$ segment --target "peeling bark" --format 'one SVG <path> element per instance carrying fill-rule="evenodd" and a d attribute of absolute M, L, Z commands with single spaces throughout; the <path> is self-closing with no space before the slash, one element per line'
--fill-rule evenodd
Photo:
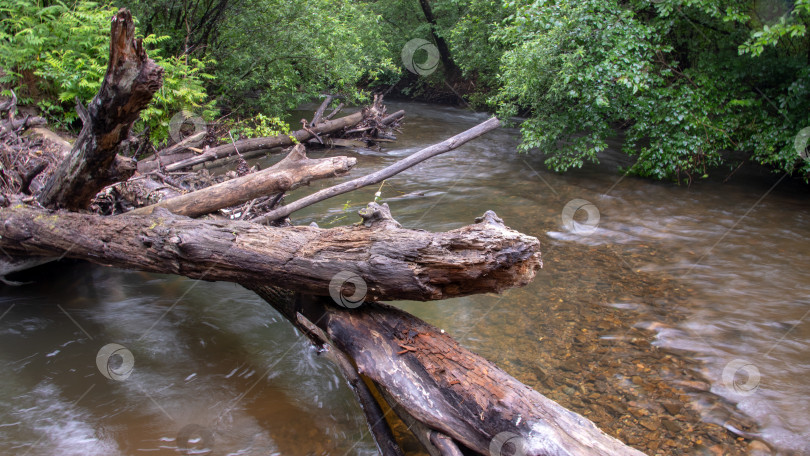
<path fill-rule="evenodd" d="M 496 292 L 529 283 L 541 265 L 538 240 L 509 229 L 492 214 L 478 223 L 447 232 L 437 233 L 393 227 L 389 221 L 372 222 L 367 225 L 326 229 L 299 226 L 275 228 L 242 221 L 190 219 L 159 209 L 149 216 L 108 217 L 60 211 L 54 212 L 19 205 L 0 209 L 0 248 L 10 255 L 77 258 L 100 264 L 153 272 L 176 274 L 213 281 L 219 280 L 248 284 L 275 284 L 291 290 L 329 297 L 331 280 L 340 272 L 349 271 L 363 280 L 367 286 L 366 301 L 405 299 L 427 301 L 479 293 Z"/>
<path fill-rule="evenodd" d="M 461 346 L 449 334 L 397 308 L 380 303 L 369 303 L 356 310 L 342 308 L 326 298 L 280 293 L 272 287 L 253 285 L 249 287 L 293 322 L 302 317 L 315 324 L 338 349 L 354 360 L 358 372 L 374 381 L 394 410 L 408 423 L 413 418 L 419 423 L 421 437 L 430 438 L 433 449 L 452 454 L 452 447 L 438 435 L 435 441 L 446 448 L 439 449 L 428 431 L 433 430 L 450 438 L 456 444 L 480 454 L 502 456 L 509 454 L 532 456 L 592 455 L 597 456 L 619 455 L 638 456 L 644 455 L 601 431 L 589 420 L 563 407 L 523 384 L 487 360 Z M 508 440 L 511 445 L 520 446 L 515 453 L 508 453 L 501 446 Z M 503 449 L 503 453 L 491 452 L 492 448 Z"/>
<path fill-rule="evenodd" d="M 332 157 L 312 160 L 306 157 L 304 146 L 299 144 L 290 153 L 287 157 L 272 167 L 196 191 L 165 200 L 153 205 L 136 209 L 125 214 L 128 215 L 143 215 L 150 214 L 158 207 L 164 208 L 175 214 L 191 217 L 196 217 L 214 212 L 220 209 L 237 205 L 259 197 L 285 192 L 308 184 L 314 180 L 345 175 L 356 163 L 356 159 L 347 157 Z"/>
<path fill-rule="evenodd" d="M 39 196 L 40 203 L 46 207 L 76 210 L 86 209 L 95 195 L 106 186 L 129 178 L 135 171 L 135 160 L 122 157 L 116 158 L 117 154 L 127 155 L 136 142 L 129 137 L 131 127 L 139 117 L 140 111 L 146 107 L 162 84 L 163 69 L 147 56 L 140 39 L 134 39 L 135 27 L 130 12 L 122 8 L 112 19 L 110 52 L 107 70 L 99 92 L 93 99 L 87 109 L 78 104 L 77 109 L 84 126 L 67 159 L 61 163 Z"/>

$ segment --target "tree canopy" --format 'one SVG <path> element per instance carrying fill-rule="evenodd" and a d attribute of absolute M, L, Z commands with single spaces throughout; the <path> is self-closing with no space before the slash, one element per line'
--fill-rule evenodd
<path fill-rule="evenodd" d="M 397 93 L 412 96 L 460 84 L 466 102 L 506 118 L 521 116 L 522 151 L 538 150 L 546 155 L 549 168 L 562 171 L 597 161 L 611 136 L 624 136 L 624 152 L 638 158 L 628 172 L 657 179 L 696 180 L 721 165 L 735 166 L 741 157 L 808 180 L 810 162 L 800 157 L 801 131 L 810 126 L 810 0 L 531 0 L 365 0 L 198 0 L 194 1 L 132 0 L 126 6 L 132 8 L 151 53 L 167 69 L 166 84 L 142 119 L 156 140 L 165 140 L 169 117 L 182 108 L 209 117 L 233 112 L 238 119 L 279 119 L 289 110 L 324 93 L 339 95 L 349 102 L 366 100 L 371 91 L 385 92 L 396 85 Z M 11 0 L 0 8 L 0 83 L 64 125 L 75 122 L 74 98 L 86 103 L 98 87 L 106 51 L 104 38 L 113 5 L 85 1 Z M 415 76 L 401 62 L 402 48 L 415 37 L 430 41 L 440 53 L 441 64 L 437 71 Z"/>

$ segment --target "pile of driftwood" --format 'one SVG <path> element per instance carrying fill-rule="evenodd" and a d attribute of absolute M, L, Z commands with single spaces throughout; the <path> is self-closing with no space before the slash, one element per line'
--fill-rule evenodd
<path fill-rule="evenodd" d="M 280 196 L 312 181 L 349 173 L 357 159 L 340 156 L 310 160 L 303 143 L 336 144 L 336 131 L 358 135 L 350 141 L 392 141 L 390 128 L 404 113 L 386 114 L 380 98 L 358 113 L 335 119 L 336 110 L 325 116 L 326 100 L 310 122 L 291 135 L 235 141 L 197 152 L 187 150 L 188 140 L 139 163 L 130 157 L 139 144 L 130 135 L 131 126 L 162 84 L 162 70 L 146 54 L 140 41 L 135 40 L 131 14 L 122 8 L 112 20 L 110 62 L 101 89 L 87 108 L 77 108 L 85 127 L 75 142 L 58 160 L 43 160 L 44 166 L 17 158 L 24 150 L 3 150 L 3 198 L 0 210 L 0 246 L 4 266 L 0 273 L 63 257 L 138 270 L 178 274 L 197 279 L 234 281 L 256 292 L 319 345 L 330 350 L 361 404 L 382 455 L 402 455 L 384 415 L 396 412 L 431 455 L 632 455 L 640 453 L 598 430 L 592 422 L 564 408 L 511 377 L 495 365 L 460 346 L 450 335 L 403 311 L 378 302 L 388 300 L 436 300 L 479 293 L 497 292 L 529 283 L 541 265 L 538 239 L 511 230 L 490 210 L 464 228 L 440 233 L 404 229 L 395 221 L 386 205 L 369 204 L 357 225 L 328 229 L 284 223 L 289 214 L 314 202 L 381 181 L 424 160 L 453 149 L 500 126 L 495 118 L 369 175 L 348 181 L 282 206 Z M 283 160 L 264 170 L 239 167 L 248 152 L 292 145 L 297 143 Z M 238 170 L 225 178 L 190 172 L 195 165 L 232 156 Z M 20 128 L 12 118 L 3 124 L 4 131 Z M 30 185 L 34 179 L 45 180 L 41 186 Z"/>
<path fill-rule="evenodd" d="M 0 104 L 0 206 L 6 205 L 10 203 L 9 195 L 30 195 L 37 192 L 41 186 L 35 183 L 35 179 L 45 170 L 57 162 L 61 156 L 58 146 L 38 138 L 28 137 L 21 135 L 25 130 L 46 125 L 46 120 L 41 117 L 24 116 L 20 118 L 16 117 L 17 107 L 17 100 L 16 95 L 12 90 L 12 98 Z"/>

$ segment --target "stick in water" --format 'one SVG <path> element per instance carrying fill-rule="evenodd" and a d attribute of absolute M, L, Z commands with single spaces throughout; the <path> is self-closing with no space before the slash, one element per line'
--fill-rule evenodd
<path fill-rule="evenodd" d="M 457 148 L 465 143 L 499 127 L 501 123 L 495 116 L 474 127 L 446 140 L 419 151 L 383 169 L 369 175 L 333 186 L 322 190 L 254 219 L 258 223 L 266 223 L 281 219 L 298 210 L 332 197 L 366 186 L 376 184 L 397 174 L 425 160 Z"/>

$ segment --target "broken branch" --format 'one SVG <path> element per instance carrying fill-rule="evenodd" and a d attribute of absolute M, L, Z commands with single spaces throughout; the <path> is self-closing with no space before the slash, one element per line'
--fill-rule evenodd
<path fill-rule="evenodd" d="M 240 140 L 233 143 L 210 148 L 204 153 L 166 166 L 167 171 L 176 171 L 209 161 L 231 156 L 236 154 L 237 146 L 241 153 L 259 150 L 290 146 L 297 142 L 304 142 L 313 137 L 312 132 L 319 134 L 331 133 L 355 124 L 363 119 L 363 113 L 360 112 L 334 120 L 325 122 L 307 129 L 302 129 L 292 133 L 269 137 L 246 139 Z"/>
<path fill-rule="evenodd" d="M 299 144 L 295 146 L 287 157 L 272 167 L 196 191 L 162 201 L 153 205 L 136 209 L 124 215 L 143 215 L 150 214 L 158 207 L 164 208 L 175 214 L 195 217 L 214 212 L 220 209 L 237 205 L 259 197 L 289 191 L 307 184 L 313 180 L 339 176 L 347 173 L 356 163 L 356 159 L 342 156 L 312 160 L 306 157 L 304 146 Z"/>
<path fill-rule="evenodd" d="M 339 184 L 322 190 L 275 210 L 255 219 L 256 223 L 266 223 L 283 218 L 298 210 L 332 197 L 369 185 L 373 185 L 391 177 L 427 159 L 455 149 L 469 141 L 499 127 L 501 123 L 497 118 L 493 117 L 476 126 L 439 143 L 424 149 L 383 169 L 363 177 Z"/>
<path fill-rule="evenodd" d="M 135 171 L 134 160 L 121 159 L 132 162 L 130 167 L 121 167 L 121 160 L 115 160 L 118 153 L 125 155 L 136 141 L 129 140 L 131 127 L 162 84 L 163 69 L 147 56 L 140 39 L 134 39 L 135 28 L 130 11 L 121 8 L 112 19 L 110 49 L 108 66 L 101 87 L 87 109 L 77 103 L 77 110 L 83 121 L 82 130 L 66 160 L 61 163 L 39 195 L 39 201 L 43 206 L 65 208 L 73 210 L 85 209 L 100 190 L 111 184 L 128 178 Z"/>

